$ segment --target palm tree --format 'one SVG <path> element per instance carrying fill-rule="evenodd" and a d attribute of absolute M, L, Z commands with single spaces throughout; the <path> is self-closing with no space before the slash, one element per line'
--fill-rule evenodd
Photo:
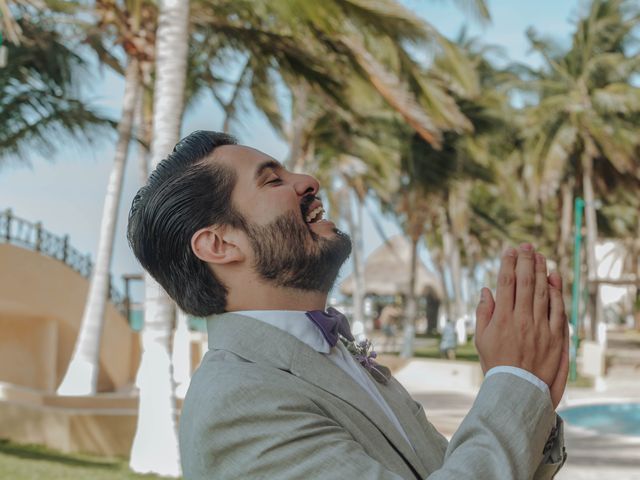
<path fill-rule="evenodd" d="M 352 254 L 354 282 L 353 305 L 353 330 L 355 336 L 365 336 L 364 300 L 366 291 L 364 272 L 363 231 L 362 211 L 366 198 L 371 195 L 386 199 L 391 191 L 395 190 L 396 169 L 399 158 L 398 150 L 393 148 L 397 144 L 390 136 L 395 120 L 388 117 L 388 109 L 378 110 L 371 107 L 371 96 L 368 101 L 364 99 L 359 105 L 358 114 L 339 110 L 331 112 L 325 111 L 308 136 L 311 146 L 308 150 L 313 160 L 313 165 L 309 165 L 325 187 L 325 191 L 328 196 L 332 215 L 344 219 L 351 234 L 353 245 Z"/>
<path fill-rule="evenodd" d="M 476 271 L 481 265 L 482 259 L 494 257 L 498 252 L 505 238 L 513 239 L 514 215 L 496 215 L 498 208 L 515 213 L 513 206 L 506 203 L 504 198 L 513 198 L 513 194 L 502 197 L 511 188 L 512 178 L 501 177 L 500 172 L 506 172 L 519 145 L 517 141 L 519 133 L 516 111 L 512 108 L 507 94 L 509 85 L 517 78 L 512 72 L 495 68 L 487 59 L 488 52 L 498 52 L 495 47 L 482 45 L 477 39 L 467 37 L 463 29 L 456 43 L 475 69 L 477 77 L 477 88 L 475 96 L 458 99 L 459 107 L 475 128 L 473 134 L 446 135 L 444 152 L 434 162 L 438 164 L 448 160 L 450 171 L 441 175 L 440 184 L 445 186 L 443 194 L 439 228 L 445 257 L 449 259 L 454 295 L 454 311 L 449 313 L 457 319 L 470 310 L 462 297 L 461 287 L 464 268 L 467 272 L 467 280 L 471 286 L 475 283 Z M 446 72 L 450 67 L 447 57 L 438 57 L 435 62 L 435 69 Z"/>
<path fill-rule="evenodd" d="M 49 12 L 39 11 L 23 17 L 21 8 L 14 7 L 10 10 L 14 15 L 11 22 L 13 28 L 9 31 L 5 25 L 5 32 L 15 32 L 4 39 L 8 52 L 8 64 L 0 70 L 0 157 L 4 161 L 13 158 L 29 164 L 27 149 L 36 148 L 51 158 L 62 139 L 69 136 L 76 141 L 90 141 L 94 136 L 98 137 L 113 127 L 113 123 L 83 101 L 79 95 L 81 80 L 86 78 L 87 62 L 72 50 L 56 27 L 55 19 Z M 8 22 L 6 4 L 3 9 L 3 22 Z"/>
<path fill-rule="evenodd" d="M 95 266 L 92 273 L 80 329 L 72 357 L 62 382 L 56 391 L 62 395 L 95 395 L 98 375 L 98 361 L 101 335 L 110 284 L 110 271 L 116 224 L 127 157 L 131 138 L 136 107 L 140 96 L 143 73 L 149 71 L 147 66 L 153 57 L 153 49 L 151 45 L 155 23 L 154 10 L 142 0 L 132 0 L 117 6 L 115 1 L 98 1 L 93 12 L 99 16 L 97 25 L 84 26 L 87 41 L 105 62 L 118 71 L 120 64 L 104 45 L 105 41 L 121 44 L 126 54 L 125 85 L 122 112 L 118 125 L 118 140 L 116 145 L 114 161 L 108 183 L 101 221 Z"/>
<path fill-rule="evenodd" d="M 395 203 L 396 211 L 404 232 L 409 238 L 411 247 L 410 258 L 410 269 L 408 273 L 408 288 L 406 294 L 403 334 L 403 341 L 400 356 L 404 358 L 409 358 L 413 356 L 413 345 L 415 337 L 415 326 L 418 310 L 416 283 L 417 267 L 419 260 L 419 254 L 418 250 L 420 241 L 425 234 L 427 223 L 433 214 L 433 205 L 431 205 L 429 197 L 423 187 L 415 184 L 415 181 L 405 174 L 405 181 L 401 191 L 399 201 Z"/>
<path fill-rule="evenodd" d="M 97 386 L 99 346 L 110 283 L 110 265 L 112 256 L 116 222 L 128 149 L 130 141 L 137 95 L 139 91 L 138 62 L 133 58 L 127 66 L 125 78 L 125 89 L 123 101 L 123 111 L 118 126 L 118 139 L 114 161 L 108 183 L 101 223 L 97 254 L 89 285 L 89 290 L 80 329 L 73 354 L 64 377 L 56 393 L 62 395 L 88 395 L 95 394 Z"/>
<path fill-rule="evenodd" d="M 344 96 L 337 99 L 320 95 L 306 84 L 295 79 L 284 78 L 291 91 L 291 127 L 278 130 L 287 132 L 290 145 L 289 167 L 295 171 L 306 169 L 314 162 L 314 151 L 319 151 L 318 132 L 326 114 L 334 115 L 345 110 L 356 112 L 363 99 L 353 92 L 364 92 L 368 95 L 383 99 L 389 111 L 394 112 L 422 138 L 437 148 L 440 144 L 443 130 L 450 129 L 458 131 L 468 130 L 470 125 L 445 85 L 455 82 L 458 91 L 464 94 L 473 94 L 475 75 L 466 59 L 455 46 L 437 34 L 433 28 L 420 22 L 393 2 L 383 2 L 349 15 L 344 23 L 336 20 L 329 29 L 324 25 L 319 25 L 311 18 L 307 21 L 311 26 L 314 35 L 319 37 L 330 52 L 339 52 L 335 69 L 345 81 Z M 404 43 L 409 40 L 425 42 L 426 38 L 436 42 L 442 56 L 447 58 L 451 67 L 446 79 L 429 78 L 405 50 Z M 354 297 L 354 320 L 357 325 L 362 321 L 362 301 L 364 285 L 362 262 L 358 253 L 358 222 L 354 222 L 350 209 L 345 209 L 347 222 L 353 227 L 355 288 Z M 333 151 L 340 159 L 339 139 L 354 133 L 343 128 L 337 135 L 335 129 L 327 145 L 333 144 Z M 330 6 L 342 9 L 349 3 L 336 1 Z M 329 168 L 341 167 L 342 161 L 336 161 Z M 357 189 L 355 192 L 361 203 L 364 197 Z M 367 156 L 360 157 L 356 154 L 366 164 L 370 162 Z M 359 123 L 364 116 L 356 113 Z M 388 22 L 390 18 L 397 20 L 395 24 Z M 398 149 L 388 159 L 397 156 Z"/>
<path fill-rule="evenodd" d="M 177 440 L 175 399 L 172 381 L 170 346 L 175 307 L 166 293 L 150 276 L 145 276 L 145 320 L 142 332 L 143 351 L 139 373 L 140 401 L 137 427 L 130 458 L 130 469 L 140 473 L 155 473 L 166 476 L 180 476 L 179 454 Z M 183 113 L 188 51 L 189 0 L 166 0 L 159 3 L 159 11 L 156 50 L 156 75 L 154 92 L 153 135 L 151 147 L 151 162 L 154 167 L 170 152 L 179 139 Z"/>
<path fill-rule="evenodd" d="M 435 149 L 441 149 L 443 141 L 443 131 L 451 130 L 459 133 L 472 130 L 472 125 L 460 109 L 453 95 L 454 91 L 461 97 L 472 96 L 477 93 L 476 76 L 472 66 L 457 47 L 437 34 L 433 28 L 426 24 L 422 39 L 429 38 L 436 41 L 440 56 L 447 59 L 449 68 L 446 76 L 432 75 L 422 69 L 401 46 L 402 42 L 392 35 L 354 35 L 352 31 L 343 32 L 333 44 L 335 48 L 348 48 L 350 58 L 356 68 L 390 107 L 415 133 L 415 137 Z M 400 193 L 393 203 L 411 243 L 411 268 L 408 274 L 408 283 L 402 356 L 412 356 L 417 304 L 415 288 L 419 241 L 425 233 L 425 224 L 431 213 L 424 191 L 405 169 L 400 175 Z M 400 152 L 404 149 L 399 147 L 396 151 Z M 407 136 L 400 134 L 399 139 Z"/>
<path fill-rule="evenodd" d="M 544 68 L 535 73 L 530 85 L 539 97 L 539 102 L 527 110 L 528 121 L 525 129 L 529 161 L 534 167 L 534 184 L 539 185 L 538 197 L 541 202 L 548 201 L 563 185 L 573 183 L 582 191 L 585 201 L 587 268 L 590 291 L 591 336 L 595 336 L 599 312 L 595 249 L 598 233 L 596 206 L 596 194 L 604 195 L 604 191 L 596 192 L 593 179 L 595 170 L 604 168 L 609 174 L 640 176 L 636 158 L 640 142 L 637 132 L 637 116 L 640 111 L 640 89 L 633 86 L 632 78 L 640 69 L 640 58 L 629 53 L 629 47 L 634 38 L 631 32 L 640 19 L 640 11 L 636 3 L 623 0 L 594 0 L 585 16 L 579 20 L 570 50 L 562 52 L 549 41 L 542 39 L 531 29 L 528 33 L 533 48 L 545 58 Z"/>
<path fill-rule="evenodd" d="M 233 102 L 240 99 L 240 86 L 250 91 L 255 104 L 262 109 L 277 132 L 281 132 L 290 144 L 290 168 L 296 170 L 301 168 L 306 156 L 307 137 L 323 111 L 339 106 L 348 108 L 352 103 L 344 92 L 354 76 L 365 79 L 372 93 L 379 96 L 428 142 L 437 145 L 444 129 L 464 130 L 469 124 L 440 82 L 427 82 L 421 68 L 407 51 L 407 44 L 439 49 L 455 66 L 448 75 L 464 86 L 469 67 L 454 46 L 440 35 L 435 28 L 417 17 L 393 0 L 366 3 L 344 0 L 310 3 L 304 0 L 253 1 L 250 8 L 242 2 L 206 0 L 200 6 L 194 23 L 204 32 L 197 49 L 211 56 L 227 57 L 231 54 L 239 55 L 242 60 L 240 72 L 229 101 L 220 101 L 230 116 L 241 110 Z M 291 93 L 291 125 L 284 125 L 276 87 L 279 76 Z M 482 16 L 489 17 L 483 1 L 459 2 L 473 5 Z M 209 73 L 210 81 L 217 82 L 221 79 Z"/>
<path fill-rule="evenodd" d="M 448 94 L 454 98 L 460 111 L 472 126 L 473 133 L 444 131 L 440 150 L 435 148 L 418 135 L 413 135 L 403 156 L 403 182 L 395 204 L 395 210 L 413 244 L 414 271 L 419 241 L 424 237 L 435 258 L 444 284 L 444 270 L 450 271 L 454 302 L 447 302 L 448 315 L 456 319 L 462 317 L 467 310 L 462 294 L 463 270 L 466 266 L 471 285 L 481 258 L 495 255 L 501 244 L 500 239 L 512 236 L 514 215 L 494 215 L 499 210 L 512 210 L 501 197 L 508 182 L 500 182 L 498 173 L 511 163 L 511 150 L 517 147 L 518 128 L 513 125 L 514 112 L 509 103 L 507 87 L 515 78 L 512 73 L 496 69 L 485 58 L 491 47 L 481 46 L 476 39 L 466 38 L 464 30 L 456 42 L 457 52 L 465 57 L 472 69 L 470 73 L 459 77 L 464 79 L 464 85 L 449 73 L 456 68 L 448 55 L 437 56 L 429 73 L 436 80 L 448 79 Z M 412 355 L 412 335 L 416 300 L 409 298 L 402 356 Z"/>
<path fill-rule="evenodd" d="M 236 103 L 242 101 L 241 89 L 249 90 L 255 104 L 264 112 L 274 128 L 289 141 L 289 168 L 297 172 L 317 164 L 313 156 L 323 148 L 317 137 L 327 125 L 326 118 L 333 115 L 343 118 L 351 111 L 362 122 L 363 115 L 355 113 L 364 95 L 352 95 L 359 89 L 374 97 L 381 99 L 424 138 L 437 145 L 443 128 L 464 129 L 469 124 L 440 83 L 423 81 L 421 69 L 406 51 L 405 43 L 435 41 L 442 46 L 442 53 L 448 56 L 457 69 L 450 74 L 464 84 L 469 68 L 455 49 L 431 27 L 391 0 L 364 5 L 342 0 L 312 4 L 300 1 L 252 2 L 252 9 L 244 9 L 224 1 L 205 1 L 196 21 L 203 29 L 214 27 L 216 42 L 205 35 L 199 51 L 224 56 L 226 49 L 220 49 L 220 37 L 235 49 L 246 44 L 253 55 L 245 59 L 228 101 L 219 99 L 227 115 L 225 129 L 239 109 Z M 346 209 L 347 219 L 351 219 L 355 248 L 353 257 L 356 275 L 355 324 L 362 322 L 363 273 L 355 217 Z M 275 74 L 283 79 L 291 94 L 291 122 L 285 126 L 273 79 Z M 360 158 L 366 163 L 370 162 L 369 157 L 362 157 L 344 144 L 332 167 L 345 165 L 345 159 Z M 314 68 L 299 69 L 303 56 L 320 60 L 306 63 Z M 348 138 L 344 133 L 333 137 L 325 146 L 333 142 L 333 152 L 338 152 L 336 138 Z M 347 185 L 353 186 L 353 180 L 341 174 Z M 281 49 L 274 55 L 270 50 L 275 43 Z M 362 191 L 355 191 L 360 203 L 364 200 Z M 209 74 L 209 82 L 214 85 L 219 79 Z"/>

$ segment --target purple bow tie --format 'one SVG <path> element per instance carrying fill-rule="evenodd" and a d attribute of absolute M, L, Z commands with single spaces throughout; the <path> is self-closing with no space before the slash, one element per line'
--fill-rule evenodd
<path fill-rule="evenodd" d="M 324 337 L 331 347 L 334 347 L 337 343 L 340 335 L 341 335 L 350 341 L 354 341 L 354 337 L 351 333 L 349 324 L 347 318 L 340 312 L 330 306 L 326 311 L 318 310 L 306 312 L 307 317 L 314 323 L 317 325 Z"/>

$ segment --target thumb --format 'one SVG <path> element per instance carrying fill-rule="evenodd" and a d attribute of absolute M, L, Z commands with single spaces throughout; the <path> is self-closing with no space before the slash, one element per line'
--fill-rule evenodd
<path fill-rule="evenodd" d="M 554 381 L 550 387 L 550 391 L 554 408 L 557 408 L 561 400 L 565 390 L 569 371 L 569 351 L 570 341 L 568 323 L 565 317 L 564 328 L 563 348 L 562 352 L 558 372 Z"/>
<path fill-rule="evenodd" d="M 495 307 L 495 303 L 491 291 L 487 288 L 483 288 L 481 291 L 481 298 L 476 310 L 476 331 L 475 333 L 476 337 L 481 337 L 485 329 L 490 321 Z"/>
<path fill-rule="evenodd" d="M 548 277 L 548 283 L 559 290 L 562 290 L 562 277 L 558 274 L 560 273 L 553 271 Z"/>

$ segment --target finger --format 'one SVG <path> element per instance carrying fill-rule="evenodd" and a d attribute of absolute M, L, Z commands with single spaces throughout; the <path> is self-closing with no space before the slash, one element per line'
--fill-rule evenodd
<path fill-rule="evenodd" d="M 562 290 L 563 286 L 562 283 L 562 279 L 558 273 L 556 272 L 552 272 L 549 276 L 549 283 L 556 288 Z"/>
<path fill-rule="evenodd" d="M 563 298 L 562 293 L 562 282 L 561 278 L 557 272 L 553 272 L 549 277 L 549 282 L 550 286 L 549 290 L 550 300 L 550 308 L 549 323 L 551 331 L 553 335 L 563 335 L 566 322 L 566 318 Z"/>
<path fill-rule="evenodd" d="M 502 257 L 501 264 L 498 276 L 498 283 L 496 292 L 495 311 L 501 318 L 507 313 L 510 314 L 513 310 L 515 291 L 515 267 L 518 254 L 516 248 L 510 247 L 505 250 Z"/>
<path fill-rule="evenodd" d="M 570 335 L 569 322 L 566 313 L 565 313 L 563 321 L 564 323 L 563 331 L 564 339 L 563 337 L 564 344 L 564 348 L 566 351 L 567 357 L 569 354 L 571 337 Z"/>
<path fill-rule="evenodd" d="M 534 252 L 533 246 L 529 243 L 521 244 L 518 251 L 518 255 L 515 272 L 516 276 L 515 306 L 514 310 L 519 313 L 518 318 L 523 319 L 533 315 L 533 299 L 535 287 Z"/>
<path fill-rule="evenodd" d="M 565 318 L 563 349 L 557 374 L 555 379 L 551 386 L 550 391 L 554 408 L 558 406 L 565 390 L 568 377 L 570 364 L 569 351 L 570 343 L 568 323 Z"/>
<path fill-rule="evenodd" d="M 534 323 L 538 326 L 548 327 L 549 299 L 549 291 L 547 274 L 546 259 L 541 253 L 535 253 L 535 289 L 533 310 L 534 316 Z"/>
<path fill-rule="evenodd" d="M 476 337 L 481 337 L 485 329 L 489 323 L 493 314 L 495 303 L 491 291 L 487 288 L 483 288 L 481 291 L 481 298 L 476 310 Z"/>

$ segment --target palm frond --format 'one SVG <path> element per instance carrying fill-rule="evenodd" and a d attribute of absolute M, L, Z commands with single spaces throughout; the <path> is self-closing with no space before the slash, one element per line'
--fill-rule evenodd
<path fill-rule="evenodd" d="M 592 98 L 593 104 L 597 111 L 605 115 L 613 114 L 624 115 L 628 115 L 640 112 L 640 88 L 631 85 L 627 83 L 614 83 L 608 85 L 603 88 L 595 89 L 592 94 Z"/>
<path fill-rule="evenodd" d="M 359 40 L 353 37 L 344 36 L 340 39 L 353 53 L 356 61 L 368 77 L 374 87 L 379 93 L 405 120 L 421 137 L 437 148 L 441 141 L 441 134 L 439 129 L 417 100 L 406 84 L 403 84 L 401 80 L 379 62 L 375 58 L 362 44 Z"/>
<path fill-rule="evenodd" d="M 74 140 L 92 141 L 95 135 L 101 135 L 116 125 L 79 97 L 79 83 L 85 72 L 85 60 L 66 46 L 61 40 L 60 34 L 43 20 L 36 24 L 19 17 L 22 33 L 31 40 L 17 45 L 9 44 L 10 61 L 6 68 L 0 70 L 0 157 L 14 156 L 28 163 L 28 148 L 36 148 L 45 153 L 48 159 L 62 140 L 71 136 Z"/>
<path fill-rule="evenodd" d="M 270 124 L 276 131 L 282 135 L 284 131 L 284 121 L 282 117 L 277 88 L 278 80 L 275 73 L 272 68 L 268 65 L 261 64 L 257 65 L 254 64 L 251 70 L 250 92 L 255 105 L 267 118 Z"/>
<path fill-rule="evenodd" d="M 487 2 L 484 0 L 455 0 L 455 3 L 462 9 L 466 12 L 470 12 L 474 17 L 479 19 L 484 22 L 489 22 L 491 19 L 491 17 Z"/>

